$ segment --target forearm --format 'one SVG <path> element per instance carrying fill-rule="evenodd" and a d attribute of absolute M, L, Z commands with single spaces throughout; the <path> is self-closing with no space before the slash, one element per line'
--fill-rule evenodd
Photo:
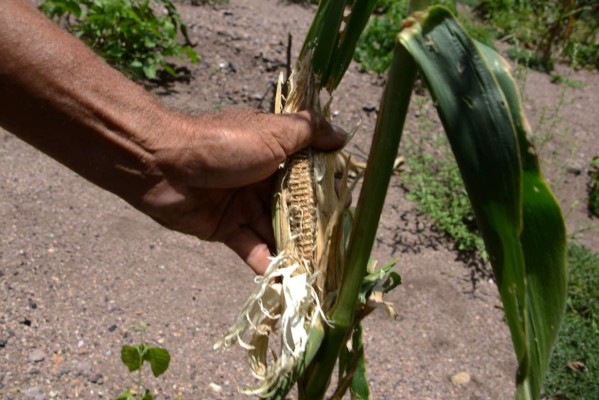
<path fill-rule="evenodd" d="M 143 89 L 103 62 L 83 44 L 47 19 L 27 0 L 0 0 L 0 124 L 25 141 L 51 156 L 94 183 L 120 196 L 136 206 L 143 196 L 161 177 L 152 152 L 164 138 L 165 130 L 176 131 L 174 114 L 161 105 Z"/>

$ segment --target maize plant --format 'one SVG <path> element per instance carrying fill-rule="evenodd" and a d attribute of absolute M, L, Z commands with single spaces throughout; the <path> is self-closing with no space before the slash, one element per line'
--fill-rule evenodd
<path fill-rule="evenodd" d="M 331 390 L 331 399 L 341 399 L 348 389 L 353 400 L 369 398 L 360 321 L 378 305 L 386 306 L 393 315 L 392 306 L 383 300 L 383 294 L 400 284 L 400 276 L 391 270 L 393 263 L 379 268 L 369 259 L 389 182 L 392 174 L 413 87 L 418 73 L 430 90 L 460 170 L 489 256 L 510 330 L 518 364 L 515 399 L 540 399 L 543 378 L 562 318 L 566 294 L 565 230 L 560 208 L 542 176 L 521 101 L 507 63 L 491 49 L 469 38 L 449 10 L 440 6 L 426 7 L 421 0 L 411 5 L 415 10 L 402 24 L 383 96 L 356 212 L 344 209 L 350 189 L 334 192 L 335 165 L 340 155 L 307 149 L 289 158 L 281 167 L 272 211 L 278 250 L 264 276 L 256 278 L 257 287 L 234 324 L 216 346 L 238 344 L 247 349 L 249 367 L 259 383 L 241 391 L 268 399 L 284 399 L 296 383 L 300 400 L 324 399 L 334 368 L 338 365 L 337 389 Z M 351 60 L 357 40 L 375 6 L 376 0 L 322 0 L 289 80 L 285 96 L 280 77 L 275 112 L 293 112 L 308 108 L 319 109 L 326 117 L 333 95 Z M 345 159 L 341 183 L 347 184 L 349 160 Z M 330 93 L 328 104 L 320 105 L 321 90 Z"/>

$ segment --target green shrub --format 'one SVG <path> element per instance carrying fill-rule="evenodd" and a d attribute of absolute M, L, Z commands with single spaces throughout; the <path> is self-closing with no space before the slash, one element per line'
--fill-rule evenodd
<path fill-rule="evenodd" d="M 167 63 L 166 57 L 175 56 L 181 58 L 185 55 L 191 62 L 197 62 L 198 56 L 190 45 L 186 27 L 173 4 L 170 0 L 47 0 L 39 7 L 45 14 L 64 25 L 67 29 L 90 46 L 109 63 L 134 79 L 155 79 L 160 68 L 173 76 L 177 75 L 175 69 Z M 185 39 L 185 45 L 178 44 L 177 37 L 179 30 Z"/>
<path fill-rule="evenodd" d="M 599 3 L 593 0 L 550 1 L 540 0 L 484 0 L 477 8 L 484 19 L 498 30 L 499 35 L 518 48 L 513 54 L 517 56 L 522 54 L 525 50 L 534 53 L 528 57 L 514 57 L 515 61 L 522 63 L 528 60 L 533 60 L 532 68 L 551 71 L 553 62 L 557 59 L 563 59 L 575 67 L 599 68 L 599 44 L 597 40 L 597 34 L 599 26 L 596 22 L 599 15 Z"/>
<path fill-rule="evenodd" d="M 381 74 L 386 71 L 390 64 L 396 38 L 399 31 L 401 22 L 408 14 L 408 0 L 383 0 L 376 5 L 382 14 L 373 18 L 369 23 L 359 40 L 355 53 L 355 58 L 360 64 L 362 69 Z M 459 21 L 470 36 L 492 47 L 495 34 L 493 30 L 477 22 L 472 14 L 467 9 L 466 12 L 458 16 Z M 436 0 L 432 3 L 444 5 L 457 15 L 457 9 L 453 0 Z"/>
<path fill-rule="evenodd" d="M 400 24 L 407 14 L 407 0 L 400 0 L 398 1 L 384 3 L 385 10 L 384 14 L 373 18 L 368 25 L 362 34 L 358 42 L 355 52 L 355 58 L 360 64 L 362 69 L 372 71 L 381 74 L 387 70 L 390 65 Z"/>
<path fill-rule="evenodd" d="M 569 282 L 567 307 L 565 316 L 545 381 L 546 393 L 546 398 L 553 400 L 598 399 L 599 395 L 599 255 L 582 246 L 569 245 Z"/>

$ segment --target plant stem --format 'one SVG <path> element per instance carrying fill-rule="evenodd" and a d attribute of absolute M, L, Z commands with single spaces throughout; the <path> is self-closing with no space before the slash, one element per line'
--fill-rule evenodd
<path fill-rule="evenodd" d="M 374 241 L 401 136 L 416 75 L 416 65 L 411 57 L 402 46 L 396 46 L 385 92 L 381 103 L 380 112 L 374 136 L 368 164 L 354 221 L 347 258 L 347 262 L 337 299 L 328 316 L 333 326 L 326 331 L 324 340 L 316 357 L 305 386 L 304 398 L 314 400 L 323 398 L 341 348 L 348 331 L 352 326 L 356 302 Z"/>

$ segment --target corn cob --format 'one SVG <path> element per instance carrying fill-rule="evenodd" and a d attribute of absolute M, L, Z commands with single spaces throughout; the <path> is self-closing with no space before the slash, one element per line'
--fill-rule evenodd
<path fill-rule="evenodd" d="M 273 257 L 270 265 L 262 278 L 257 278 L 258 286 L 244 307 L 236 322 L 216 345 L 228 347 L 237 342 L 248 350 L 249 364 L 254 376 L 263 381 L 259 386 L 241 391 L 248 394 L 254 394 L 265 397 L 277 390 L 283 378 L 293 372 L 305 349 L 310 328 L 327 322 L 321 306 L 326 297 L 327 257 L 339 253 L 327 251 L 327 244 L 331 239 L 333 230 L 329 225 L 339 203 L 334 190 L 334 163 L 336 154 L 326 154 L 307 148 L 290 157 L 280 168 L 273 210 L 277 256 Z M 278 97 L 275 102 L 275 111 L 289 113 L 316 107 L 318 99 L 315 78 L 310 68 L 311 60 L 309 56 L 304 58 L 302 64 L 297 64 L 289 80 L 289 93 L 284 105 L 281 96 L 281 77 L 277 88 Z M 275 352 L 274 359 L 269 357 L 269 336 L 279 334 L 280 349 Z M 249 341 L 245 342 L 243 337 L 251 335 Z"/>

